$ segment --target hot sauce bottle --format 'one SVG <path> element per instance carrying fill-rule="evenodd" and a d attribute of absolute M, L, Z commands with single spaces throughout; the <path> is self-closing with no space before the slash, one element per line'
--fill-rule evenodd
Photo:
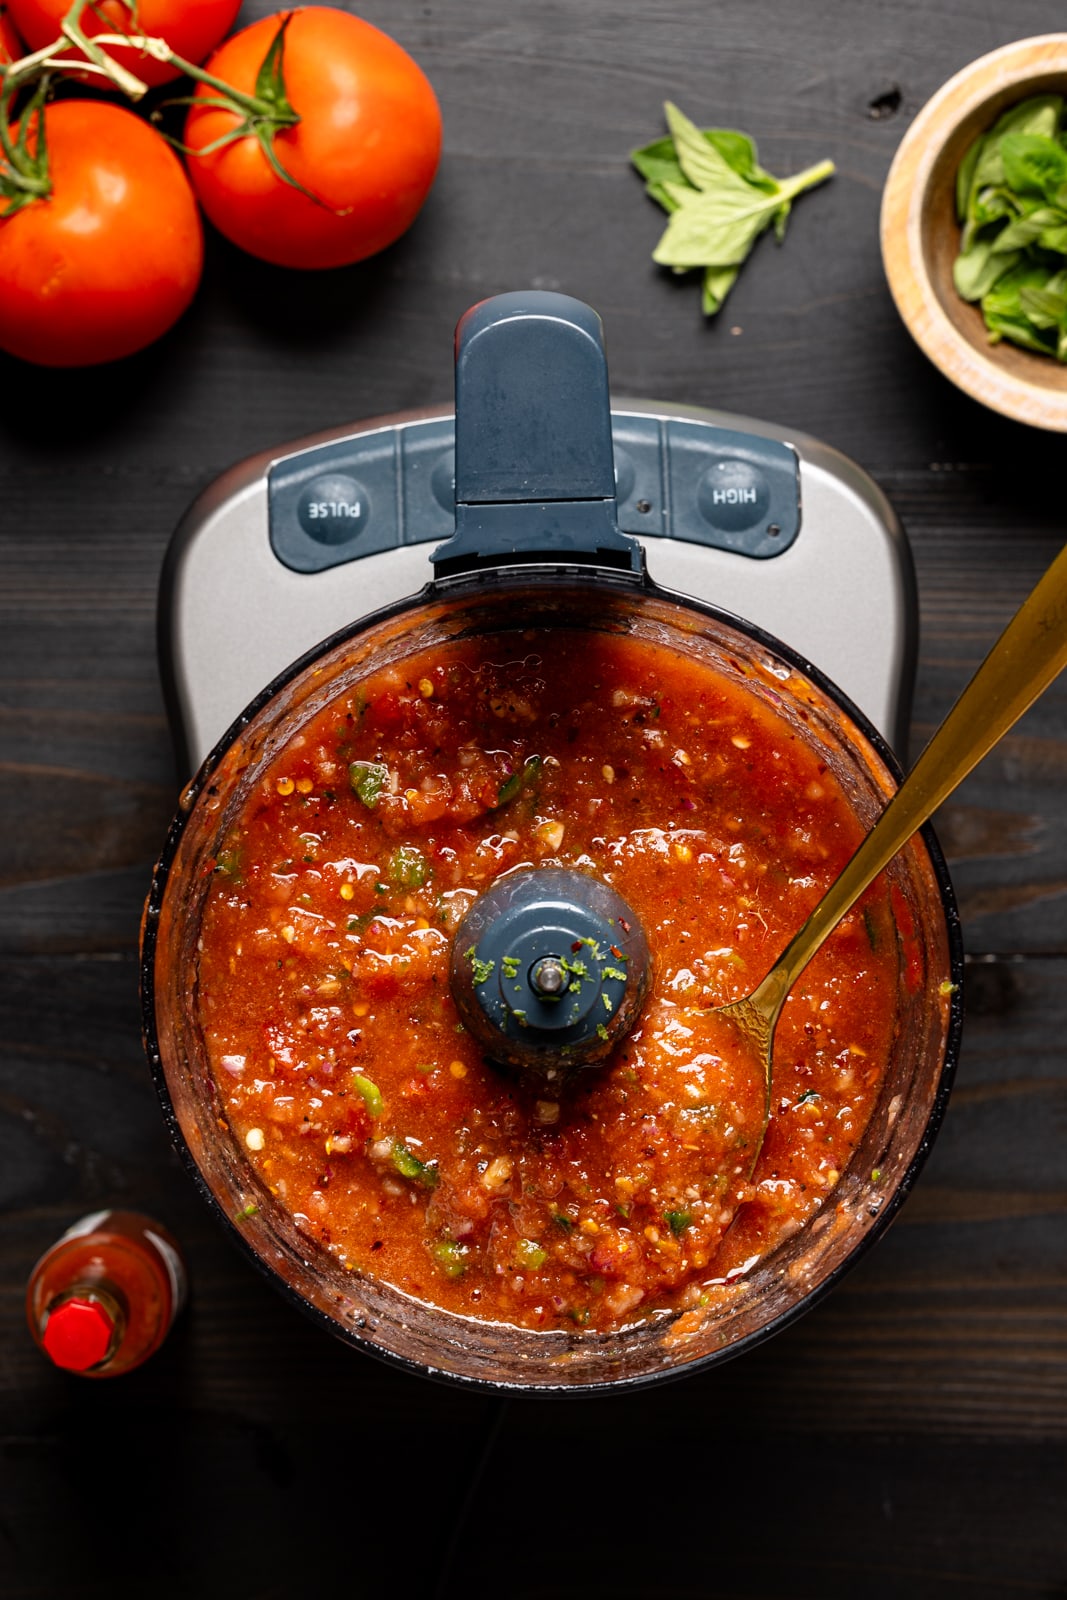
<path fill-rule="evenodd" d="M 140 1213 L 105 1210 L 81 1218 L 39 1259 L 30 1276 L 27 1295 L 27 1314 L 33 1338 L 57 1367 L 89 1377 L 115 1377 L 141 1364 L 159 1348 L 184 1302 L 187 1285 L 185 1266 L 177 1242 L 159 1223 Z"/>

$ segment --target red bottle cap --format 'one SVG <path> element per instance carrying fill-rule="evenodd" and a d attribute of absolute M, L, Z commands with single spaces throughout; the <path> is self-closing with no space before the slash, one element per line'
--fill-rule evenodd
<path fill-rule="evenodd" d="M 103 1306 L 94 1300 L 73 1298 L 64 1302 L 49 1315 L 43 1334 L 43 1347 L 57 1367 L 83 1373 L 101 1362 L 108 1353 L 114 1333 L 114 1323 Z"/>

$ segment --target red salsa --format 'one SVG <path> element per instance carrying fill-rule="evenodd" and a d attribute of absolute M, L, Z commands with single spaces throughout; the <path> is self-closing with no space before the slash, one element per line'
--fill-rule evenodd
<path fill-rule="evenodd" d="M 328 705 L 274 756 L 220 848 L 202 924 L 198 1011 L 226 1117 L 265 1187 L 344 1266 L 449 1310 L 530 1328 L 618 1328 L 666 1309 L 697 1305 L 708 1286 L 742 1272 L 797 1229 L 826 1201 L 860 1137 L 879 1093 L 893 1041 L 902 966 L 897 920 L 881 879 L 841 924 L 790 995 L 776 1034 L 770 1127 L 752 1170 L 753 1075 L 721 1052 L 710 1008 L 750 992 L 858 844 L 862 828 L 819 752 L 778 709 L 737 681 L 647 639 L 532 628 L 523 633 L 446 644 L 371 675 Z M 654 959 L 650 994 L 636 1025 L 602 1066 L 577 1074 L 558 1094 L 517 1081 L 486 1060 L 461 1023 L 448 986 L 451 938 L 471 904 L 501 873 L 547 864 L 607 879 L 641 918 Z"/>

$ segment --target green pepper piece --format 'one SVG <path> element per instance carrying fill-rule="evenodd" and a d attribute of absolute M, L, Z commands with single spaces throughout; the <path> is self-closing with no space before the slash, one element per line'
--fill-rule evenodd
<path fill-rule="evenodd" d="M 242 852 L 239 846 L 231 845 L 225 847 L 217 853 L 215 864 L 215 873 L 229 878 L 236 884 L 241 884 L 243 880 L 242 873 Z"/>
<path fill-rule="evenodd" d="M 542 1266 L 547 1259 L 547 1252 L 534 1240 L 523 1238 L 517 1242 L 515 1249 L 515 1259 L 524 1269 L 532 1271 Z"/>
<path fill-rule="evenodd" d="M 496 809 L 507 804 L 518 796 L 522 790 L 533 785 L 539 777 L 542 765 L 542 757 L 534 755 L 528 758 L 522 767 L 510 775 L 499 787 L 496 804 Z"/>
<path fill-rule="evenodd" d="M 370 1116 L 375 1119 L 382 1115 L 383 1105 L 382 1095 L 377 1085 L 367 1078 L 357 1074 L 354 1078 L 354 1084 L 363 1101 Z"/>
<path fill-rule="evenodd" d="M 439 1177 L 436 1166 L 421 1162 L 408 1147 L 398 1140 L 393 1146 L 391 1153 L 392 1164 L 397 1172 L 403 1177 L 417 1181 L 429 1188 L 436 1187 Z"/>
<path fill-rule="evenodd" d="M 402 845 L 389 858 L 387 871 L 390 881 L 402 887 L 413 888 L 421 887 L 425 882 L 427 867 L 426 859 L 416 847 L 408 845 Z"/>
<path fill-rule="evenodd" d="M 676 1237 L 691 1225 L 691 1213 L 684 1211 L 671 1210 L 664 1213 L 664 1219 L 671 1231 Z"/>
<path fill-rule="evenodd" d="M 522 769 L 518 769 L 499 786 L 496 803 L 497 807 L 507 804 L 517 796 L 522 786 Z"/>
<path fill-rule="evenodd" d="M 356 760 L 349 765 L 349 780 L 352 789 L 365 806 L 371 809 L 376 807 L 389 781 L 389 768 L 382 763 L 369 762 L 364 760 Z"/>
<path fill-rule="evenodd" d="M 433 1258 L 445 1276 L 450 1279 L 456 1279 L 463 1275 L 466 1269 L 467 1248 L 450 1239 L 436 1242 L 431 1251 Z"/>

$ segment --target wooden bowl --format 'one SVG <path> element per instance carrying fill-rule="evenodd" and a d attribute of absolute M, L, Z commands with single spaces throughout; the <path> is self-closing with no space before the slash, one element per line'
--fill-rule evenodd
<path fill-rule="evenodd" d="M 952 271 L 961 238 L 955 210 L 955 176 L 968 147 L 1012 104 L 1043 93 L 1067 93 L 1067 34 L 1051 34 L 1014 42 L 974 61 L 950 80 L 925 104 L 902 141 L 887 179 L 881 211 L 881 251 L 890 288 L 903 321 L 927 356 L 964 392 L 994 410 L 1019 421 L 1050 430 L 1067 432 L 1067 366 L 1004 342 L 991 346 L 979 305 L 964 302 L 955 290 Z"/>

